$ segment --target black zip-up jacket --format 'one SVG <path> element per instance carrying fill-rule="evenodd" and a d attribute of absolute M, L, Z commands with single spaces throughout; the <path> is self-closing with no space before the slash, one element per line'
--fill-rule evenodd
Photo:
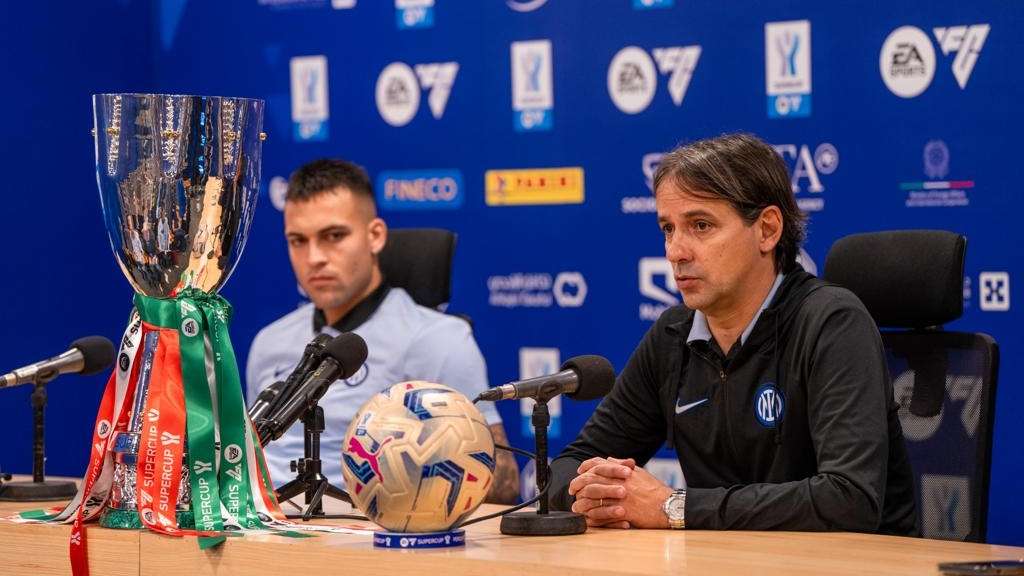
<path fill-rule="evenodd" d="M 725 357 L 713 343 L 696 340 L 686 344 L 694 313 L 680 305 L 667 310 L 646 334 L 617 381 L 576 438 L 552 464 L 551 508 L 567 510 L 573 502 L 566 490 L 580 462 L 595 456 L 633 457 L 640 466 L 648 461 L 665 442 L 675 446 L 687 485 L 685 516 L 687 528 L 816 531 L 841 530 L 916 535 L 916 515 L 911 472 L 878 329 L 860 301 L 850 292 L 799 270 L 789 273 L 743 344 L 737 344 Z"/>

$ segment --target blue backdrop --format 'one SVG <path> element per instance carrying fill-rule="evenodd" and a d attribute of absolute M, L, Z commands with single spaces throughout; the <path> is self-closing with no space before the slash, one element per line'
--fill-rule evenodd
<path fill-rule="evenodd" d="M 131 305 L 131 292 L 111 256 L 101 218 L 93 168 L 90 93 L 125 91 L 209 94 L 265 98 L 267 111 L 261 196 L 246 252 L 223 293 L 237 307 L 232 335 L 241 366 L 257 329 L 300 304 L 282 236 L 282 182 L 297 165 L 320 156 L 343 156 L 365 165 L 377 183 L 384 216 L 392 227 L 439 226 L 459 232 L 451 310 L 471 315 L 494 384 L 555 369 L 560 361 L 585 352 L 605 355 L 620 369 L 658 311 L 679 298 L 665 269 L 647 180 L 661 153 L 684 141 L 739 130 L 754 132 L 773 144 L 789 163 L 798 200 L 810 215 L 807 255 L 820 268 L 831 242 L 851 232 L 922 227 L 954 230 L 969 237 L 964 316 L 949 328 L 991 333 L 1003 348 L 992 469 L 989 540 L 1024 545 L 1024 502 L 1012 487 L 1024 468 L 1018 442 L 1024 427 L 1012 414 L 1024 402 L 1021 321 L 1010 282 L 1024 272 L 1015 235 L 1022 167 L 1006 136 L 1024 129 L 1021 114 L 1024 10 L 1016 2 L 943 0 L 880 5 L 854 1 L 714 2 L 707 0 L 262 0 L 215 2 L 105 0 L 62 7 L 7 2 L 0 104 L 8 114 L 0 159 L 8 177 L 0 239 L 5 247 L 0 367 L 10 368 L 59 351 L 74 337 L 92 332 L 118 338 Z M 86 463 L 89 431 L 105 378 L 67 378 L 51 387 L 48 473 L 80 475 Z M 0 451 L 0 469 L 27 472 L 31 462 L 28 389 L 0 393 L 0 419 L 11 436 Z M 555 451 L 573 437 L 593 407 L 566 403 L 556 407 Z M 501 405 L 513 445 L 530 446 L 518 404 Z"/>

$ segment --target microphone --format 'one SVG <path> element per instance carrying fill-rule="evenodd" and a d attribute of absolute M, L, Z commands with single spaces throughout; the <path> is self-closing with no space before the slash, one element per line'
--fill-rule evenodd
<path fill-rule="evenodd" d="M 285 380 L 282 387 L 277 389 L 279 393 L 274 393 L 270 399 L 270 403 L 260 416 L 276 412 L 281 406 L 285 399 L 289 398 L 294 394 L 296 389 L 309 374 L 320 364 L 327 343 L 331 341 L 332 337 L 326 334 L 319 334 L 305 346 L 303 355 L 295 368 Z M 258 418 L 252 417 L 254 422 Z M 255 402 L 252 409 L 256 408 Z"/>
<path fill-rule="evenodd" d="M 608 360 L 603 357 L 594 355 L 584 355 L 571 358 L 562 365 L 561 371 L 555 374 L 513 382 L 492 388 L 480 394 L 474 401 L 494 401 L 510 399 L 531 398 L 545 402 L 556 395 L 564 394 L 575 400 L 589 400 L 602 397 L 612 389 L 615 381 L 614 369 Z"/>
<path fill-rule="evenodd" d="M 272 384 L 260 392 L 248 411 L 249 418 L 254 422 L 256 422 L 269 412 L 272 405 L 279 396 L 282 390 L 286 385 L 286 381 L 277 381 Z"/>
<path fill-rule="evenodd" d="M 114 346 L 110 340 L 101 336 L 87 336 L 74 341 L 67 351 L 57 356 L 22 367 L 0 376 L 0 388 L 35 382 L 40 379 L 48 380 L 61 374 L 69 373 L 94 374 L 110 367 L 114 359 Z"/>
<path fill-rule="evenodd" d="M 316 370 L 298 386 L 292 395 L 283 399 L 283 405 L 261 421 L 257 426 L 257 432 L 262 445 L 281 437 L 302 414 L 310 406 L 319 400 L 326 392 L 330 384 L 340 378 L 347 378 L 355 374 L 365 361 L 368 353 L 366 343 L 359 335 L 352 333 L 343 333 L 329 342 L 324 349 L 325 356 Z"/>

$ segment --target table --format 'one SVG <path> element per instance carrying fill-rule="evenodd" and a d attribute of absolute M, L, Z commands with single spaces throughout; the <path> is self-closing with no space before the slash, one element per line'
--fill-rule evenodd
<path fill-rule="evenodd" d="M 518 575 L 718 574 L 799 575 L 838 574 L 937 574 L 938 562 L 1024 558 L 1024 548 L 851 533 L 630 530 L 592 529 L 580 536 L 526 538 L 501 535 L 498 518 L 466 527 L 468 544 L 463 548 L 428 550 L 373 549 L 369 535 L 323 534 L 313 538 L 295 539 L 263 534 L 230 539 L 218 548 L 201 552 L 194 538 L 174 538 L 141 531 L 108 530 L 90 524 L 88 535 L 90 567 L 94 575 L 338 574 Z M 69 525 L 23 525 L 0 520 L 0 574 L 41 576 L 70 573 L 68 545 Z M 0 517 L 45 505 L 2 502 Z M 478 515 L 500 509 L 496 505 L 484 505 Z"/>

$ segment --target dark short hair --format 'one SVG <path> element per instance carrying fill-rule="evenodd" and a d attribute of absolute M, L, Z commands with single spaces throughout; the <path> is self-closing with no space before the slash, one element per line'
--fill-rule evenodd
<path fill-rule="evenodd" d="M 312 161 L 300 167 L 290 176 L 287 192 L 285 197 L 286 201 L 304 201 L 339 188 L 344 188 L 350 191 L 354 196 L 367 199 L 376 211 L 373 187 L 365 168 L 346 160 L 325 158 Z"/>
<path fill-rule="evenodd" d="M 806 215 L 798 208 L 784 160 L 772 147 L 753 135 L 740 133 L 723 135 L 680 146 L 663 157 L 653 179 L 655 194 L 662 182 L 668 179 L 680 189 L 702 197 L 725 200 L 736 210 L 748 225 L 754 222 L 767 206 L 776 206 L 782 212 L 783 231 L 774 253 L 775 270 L 786 273 L 796 267 L 796 258 L 805 236 Z"/>

